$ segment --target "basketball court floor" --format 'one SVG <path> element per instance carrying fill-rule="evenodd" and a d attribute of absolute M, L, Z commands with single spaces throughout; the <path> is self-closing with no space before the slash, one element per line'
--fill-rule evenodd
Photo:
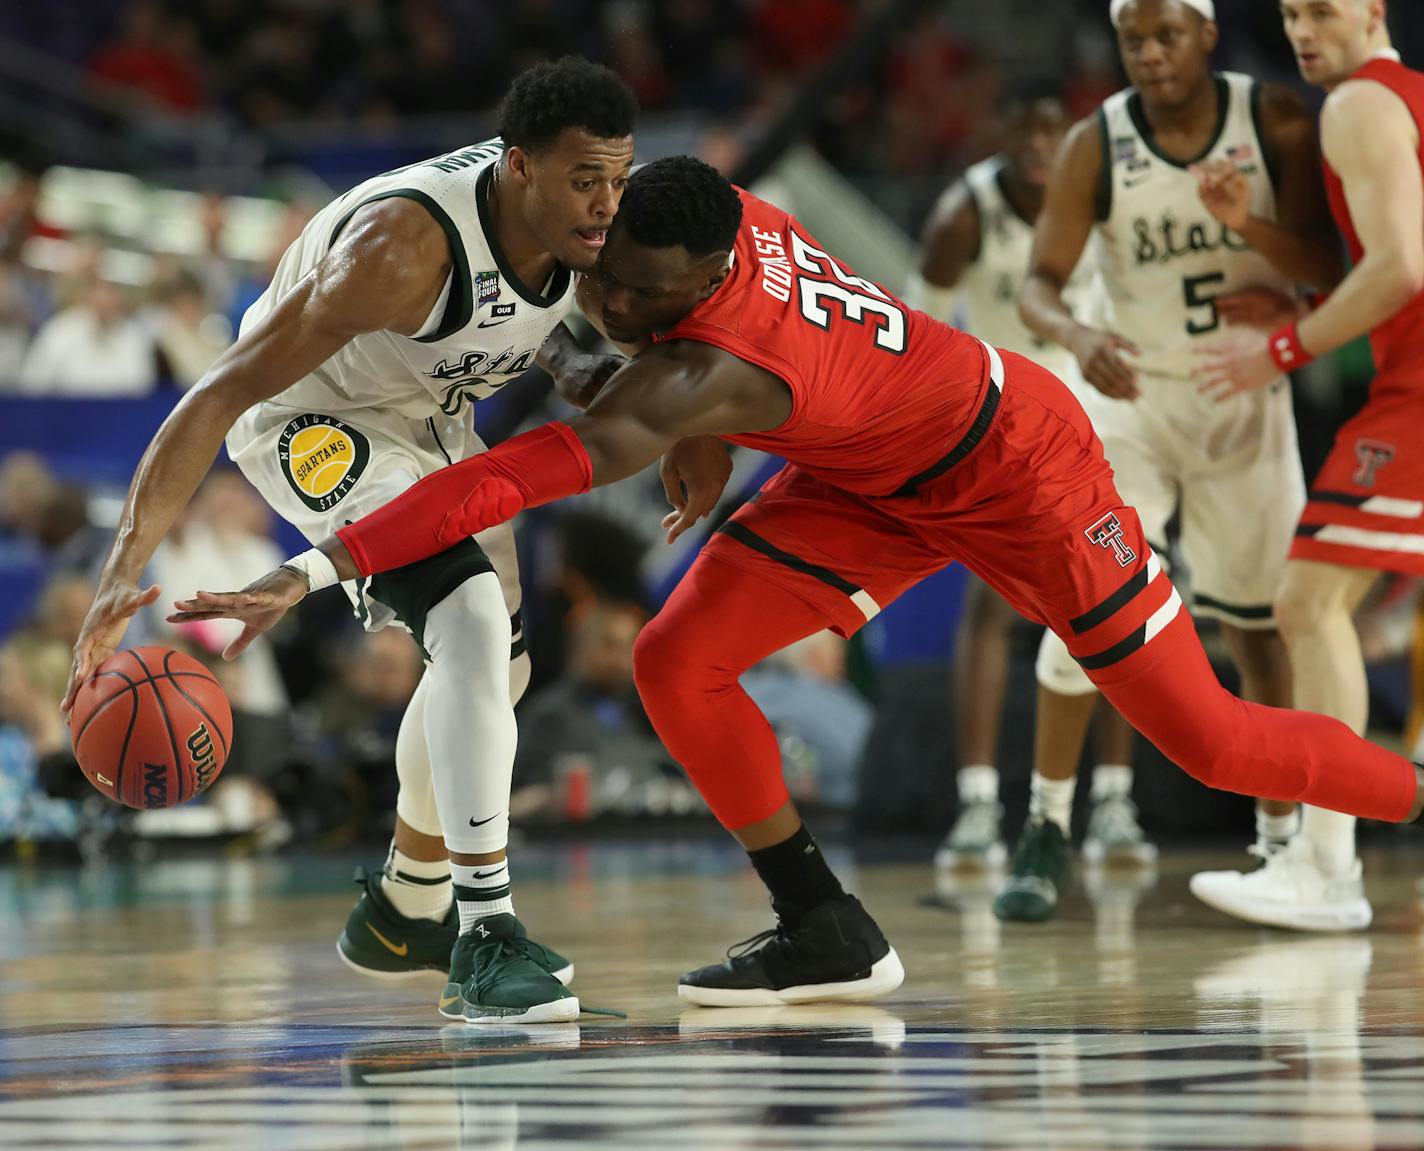
<path fill-rule="evenodd" d="M 936 884 L 929 866 L 859 865 L 830 853 L 845 880 L 871 907 L 904 960 L 908 979 L 896 994 L 875 1004 L 716 1011 L 683 1007 L 674 992 L 677 976 L 768 924 L 765 900 L 738 852 L 717 843 L 526 848 L 514 858 L 518 910 L 535 933 L 574 958 L 583 1005 L 620 1011 L 561 1026 L 488 1028 L 444 1024 L 434 1011 L 439 975 L 395 985 L 366 981 L 338 964 L 333 941 L 355 896 L 349 862 L 324 857 L 259 860 L 216 858 L 77 870 L 9 866 L 0 877 L 0 1148 L 349 1149 L 737 1148 L 1416 1149 L 1424 1146 L 1424 921 L 1415 884 L 1419 852 L 1375 851 L 1365 861 L 1379 920 L 1370 935 L 1303 938 L 1232 923 L 1195 904 L 1185 889 L 1190 871 L 1239 857 L 1167 853 L 1156 874 L 1079 872 L 1059 922 L 1000 927 L 989 912 L 990 890 L 969 881 Z"/>

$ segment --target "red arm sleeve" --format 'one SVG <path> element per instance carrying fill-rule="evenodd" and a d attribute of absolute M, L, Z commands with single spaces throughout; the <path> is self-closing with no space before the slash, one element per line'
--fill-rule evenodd
<path fill-rule="evenodd" d="M 424 478 L 396 499 L 336 533 L 364 576 L 401 567 L 451 548 L 461 540 L 514 517 L 520 511 L 589 490 L 592 483 L 592 463 L 579 438 L 567 424 L 555 422 L 514 437 L 486 453 L 466 459 Z"/>

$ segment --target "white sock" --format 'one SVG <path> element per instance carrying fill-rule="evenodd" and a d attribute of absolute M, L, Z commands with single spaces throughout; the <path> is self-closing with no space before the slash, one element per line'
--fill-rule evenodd
<path fill-rule="evenodd" d="M 1072 805 L 1076 787 L 1076 776 L 1063 780 L 1051 780 L 1035 771 L 1031 777 L 1030 807 L 1029 812 L 1030 819 L 1048 820 L 1056 823 L 1067 835 L 1070 827 Z"/>
<path fill-rule="evenodd" d="M 1301 834 L 1312 847 L 1321 869 L 1328 876 L 1340 876 L 1352 867 L 1356 856 L 1355 845 L 1355 817 L 1307 805 L 1302 807 Z"/>
<path fill-rule="evenodd" d="M 1127 765 L 1099 764 L 1093 769 L 1090 796 L 1095 803 L 1110 798 L 1130 798 L 1133 781 L 1133 768 Z"/>
<path fill-rule="evenodd" d="M 451 870 L 462 935 L 470 932 L 479 920 L 495 915 L 514 913 L 507 859 L 497 863 L 469 866 L 451 863 Z"/>
<path fill-rule="evenodd" d="M 1302 820 L 1300 806 L 1285 815 L 1271 815 L 1258 805 L 1255 815 L 1256 832 L 1259 839 L 1280 842 L 1286 841 L 1295 836 L 1300 829 Z"/>
<path fill-rule="evenodd" d="M 997 803 L 999 794 L 999 774 L 996 767 L 991 765 L 977 764 L 962 767 L 957 774 L 958 795 L 962 804 Z"/>
<path fill-rule="evenodd" d="M 517 733 L 509 692 L 510 666 L 510 624 L 498 578 L 491 572 L 472 577 L 428 610 L 423 638 L 431 660 L 425 675 L 424 726 L 436 803 L 445 842 L 451 853 L 488 854 L 505 850 L 508 838 L 508 807 Z"/>
<path fill-rule="evenodd" d="M 409 918 L 426 918 L 437 921 L 443 919 L 450 906 L 452 895 L 450 864 L 448 859 L 433 861 L 416 860 L 399 851 L 392 842 L 385 865 L 381 890 L 398 912 Z"/>

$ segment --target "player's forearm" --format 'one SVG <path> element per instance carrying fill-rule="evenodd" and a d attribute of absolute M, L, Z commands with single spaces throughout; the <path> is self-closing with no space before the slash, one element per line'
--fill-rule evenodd
<path fill-rule="evenodd" d="M 1367 254 L 1323 305 L 1298 325 L 1300 342 L 1312 356 L 1324 355 L 1370 333 L 1393 317 L 1424 289 L 1424 270 L 1396 252 L 1378 255 Z"/>
<path fill-rule="evenodd" d="M 1241 230 L 1240 235 L 1279 272 L 1293 281 L 1320 291 L 1329 291 L 1339 284 L 1344 273 L 1343 255 L 1337 238 L 1332 234 L 1304 234 L 1275 222 L 1252 215 Z"/>
<path fill-rule="evenodd" d="M 1080 327 L 1062 297 L 1063 284 L 1040 272 L 1031 272 L 1025 281 L 1018 298 L 1019 314 L 1026 327 L 1038 337 L 1067 348 Z"/>
<path fill-rule="evenodd" d="M 353 561 L 348 565 L 326 542 L 322 545 L 343 579 L 365 576 L 405 566 L 446 550 L 464 539 L 512 518 L 520 511 L 587 490 L 594 477 L 589 456 L 568 424 L 549 424 L 508 440 L 494 449 L 431 474 L 375 512 L 341 529 L 336 535 Z"/>
<path fill-rule="evenodd" d="M 187 394 L 163 422 L 138 465 L 126 498 L 113 545 L 104 569 L 105 576 L 134 583 L 208 471 L 236 414 L 210 390 L 200 386 Z"/>

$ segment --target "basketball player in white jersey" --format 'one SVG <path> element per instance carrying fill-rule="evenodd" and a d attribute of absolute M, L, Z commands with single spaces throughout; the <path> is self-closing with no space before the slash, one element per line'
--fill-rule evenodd
<path fill-rule="evenodd" d="M 530 69 L 515 80 L 501 110 L 501 138 L 388 173 L 363 183 L 320 211 L 281 259 L 271 285 L 244 317 L 239 338 L 165 421 L 138 467 L 100 587 L 77 646 L 66 711 L 80 685 L 119 644 L 129 617 L 160 594 L 139 584 L 143 567 L 208 468 L 225 435 L 233 460 L 276 510 L 314 541 L 384 504 L 428 473 L 485 449 L 473 432 L 468 403 L 494 393 L 534 364 L 577 365 L 585 384 L 595 384 L 601 358 L 580 357 L 561 321 L 574 303 L 574 271 L 593 267 L 632 166 L 635 99 L 610 71 L 574 57 Z M 518 624 L 519 588 L 512 534 L 501 528 L 417 564 L 346 588 L 367 628 L 399 622 L 422 647 L 429 663 L 399 731 L 397 828 L 383 876 L 371 876 L 337 946 L 346 963 L 372 975 L 399 976 L 428 969 L 450 970 L 440 1012 L 473 1022 L 566 1020 L 578 1015 L 579 1003 L 563 986 L 573 971 L 567 960 L 530 940 L 513 912 L 507 863 L 508 805 L 516 736 L 513 705 L 529 679 Z M 322 561 L 310 551 L 294 563 L 307 575 Z"/>
<path fill-rule="evenodd" d="M 1267 389 L 1219 406 L 1198 393 L 1197 352 L 1246 308 L 1224 309 L 1221 298 L 1250 292 L 1245 301 L 1293 297 L 1297 284 L 1329 288 L 1341 274 L 1339 250 L 1323 192 L 1313 124 L 1295 95 L 1240 75 L 1212 73 L 1208 59 L 1219 37 L 1212 0 L 1110 0 L 1123 63 L 1132 84 L 1071 130 L 1054 166 L 1019 307 L 1028 328 L 1072 351 L 1092 389 L 1083 397 L 1125 498 L 1137 508 L 1155 552 L 1162 555 L 1167 521 L 1180 509 L 1181 549 L 1190 570 L 1197 614 L 1217 618 L 1241 674 L 1245 697 L 1279 707 L 1290 703 L 1288 670 L 1271 611 L 1305 494 L 1287 379 L 1282 375 Z M 1068 865 L 1066 834 L 1076 766 L 1095 690 L 1060 639 L 1046 634 L 1038 659 L 1040 737 L 1032 787 L 1031 818 L 1015 858 L 1014 874 L 995 908 L 1003 918 L 1034 920 L 1051 917 Z M 1250 179 L 1252 216 L 1240 234 L 1218 221 L 1204 202 L 1200 165 L 1228 159 Z M 1062 300 L 1063 288 L 1094 233 L 1104 290 L 1101 328 L 1080 324 Z M 1285 845 L 1298 818 L 1287 804 L 1258 811 L 1258 852 Z"/>
<path fill-rule="evenodd" d="M 1005 106 L 1005 151 L 971 167 L 938 201 L 925 227 L 920 266 L 907 288 L 907 303 L 975 334 L 988 343 L 1031 357 L 1081 392 L 1084 385 L 1075 359 L 1064 349 L 1029 332 L 1018 315 L 1017 300 L 1027 269 L 1049 170 L 1069 123 L 1060 97 L 1047 94 L 1015 99 Z M 1009 633 L 1016 615 L 1004 600 L 980 581 L 970 577 L 956 662 L 957 729 L 962 761 L 957 777 L 960 814 L 936 855 L 936 866 L 947 869 L 998 868 L 1006 860 L 999 798 L 998 737 L 1007 679 Z M 1094 774 L 1094 788 L 1109 806 L 1127 804 L 1116 816 L 1091 821 L 1086 850 L 1142 838 L 1130 805 L 1132 732 L 1110 707 L 1102 709 L 1095 740 L 1101 764 Z M 1090 257 L 1080 263 L 1064 294 L 1075 314 L 1085 318 L 1095 268 Z M 1101 805 L 1094 815 L 1110 814 Z"/>

